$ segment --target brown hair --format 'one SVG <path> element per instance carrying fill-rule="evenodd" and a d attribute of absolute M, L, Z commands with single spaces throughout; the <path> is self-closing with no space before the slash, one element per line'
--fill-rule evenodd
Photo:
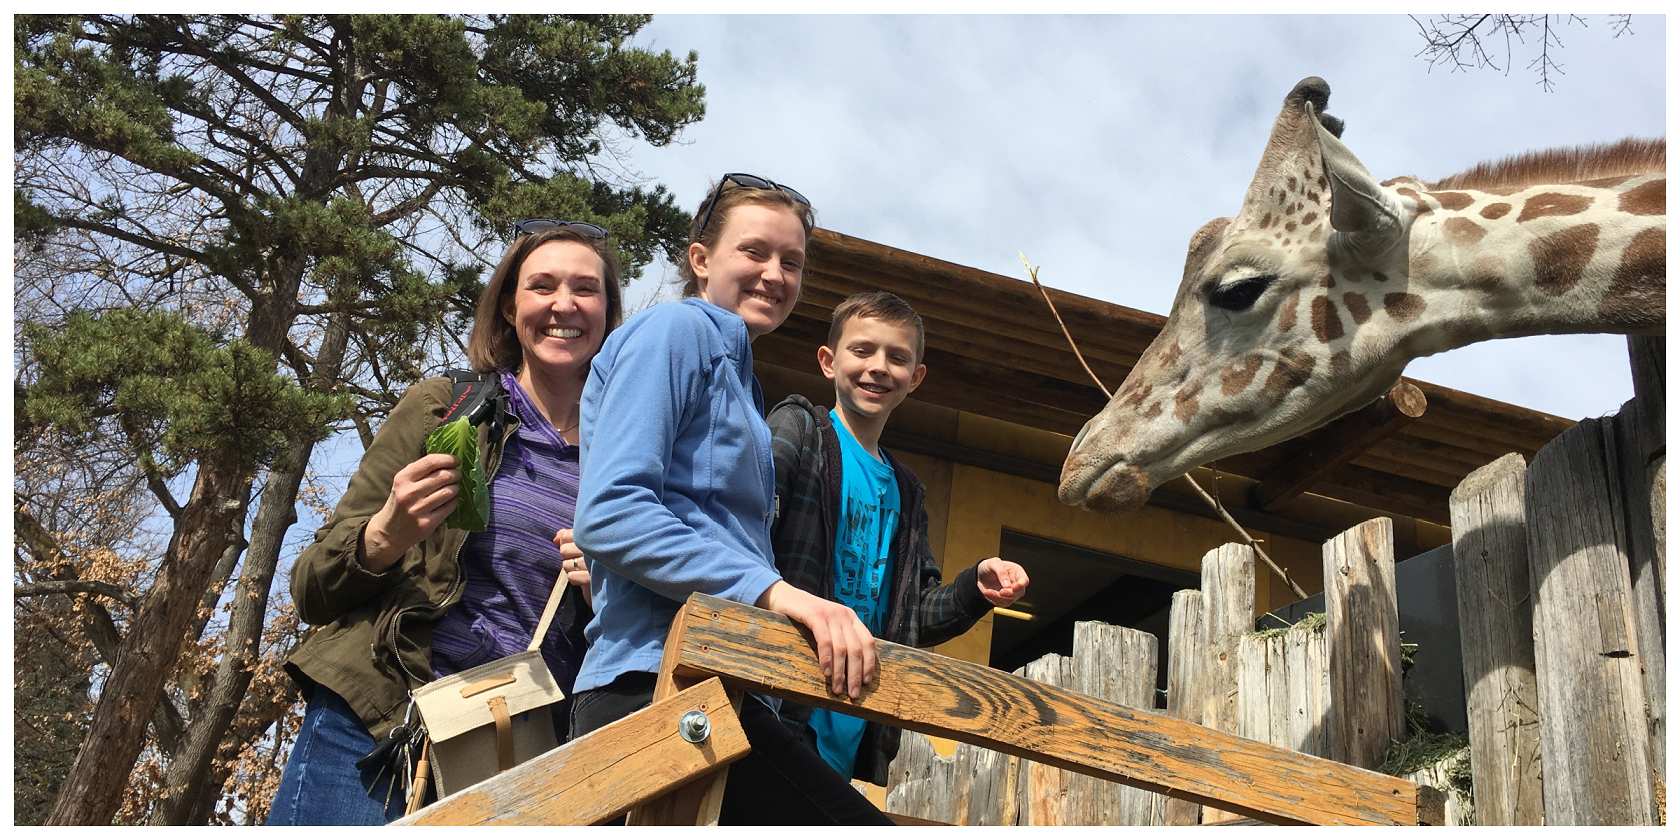
<path fill-rule="evenodd" d="M 715 248 L 719 235 L 730 213 L 735 207 L 745 204 L 755 204 L 774 207 L 785 207 L 798 217 L 808 238 L 814 227 L 814 212 L 810 206 L 798 201 L 782 190 L 745 187 L 733 184 L 721 190 L 715 182 L 694 214 L 688 243 L 699 243 L 710 249 Z M 699 295 L 698 281 L 685 250 L 677 270 L 684 281 L 682 293 L 685 298 Z M 705 230 L 698 228 L 703 221 Z"/>
<path fill-rule="evenodd" d="M 831 350 L 839 350 L 837 343 L 847 322 L 855 318 L 870 317 L 890 323 L 914 328 L 914 335 L 915 362 L 920 363 L 923 357 L 925 337 L 925 331 L 922 319 L 908 303 L 898 296 L 886 291 L 854 293 L 837 306 L 833 313 L 826 343 Z"/>
<path fill-rule="evenodd" d="M 579 242 L 591 248 L 603 262 L 602 291 L 606 298 L 605 326 L 608 334 L 620 323 L 622 312 L 619 265 L 615 250 L 607 238 L 593 238 L 565 228 L 555 227 L 517 237 L 507 250 L 479 297 L 467 348 L 468 363 L 477 371 L 516 370 L 523 364 L 523 351 L 513 327 L 502 315 L 503 302 L 516 290 L 519 273 L 526 258 L 541 245 L 556 241 Z"/>

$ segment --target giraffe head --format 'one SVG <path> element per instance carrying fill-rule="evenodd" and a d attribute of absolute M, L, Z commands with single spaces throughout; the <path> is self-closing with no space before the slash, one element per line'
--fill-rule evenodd
<path fill-rule="evenodd" d="M 1086 423 L 1074 442 L 1062 472 L 1059 495 L 1065 503 L 1107 510 L 1132 510 L 1142 505 L 1154 488 L 1202 464 L 1285 440 L 1371 402 L 1396 382 L 1409 357 L 1394 350 L 1399 334 L 1378 335 L 1371 293 L 1380 317 L 1407 314 L 1405 239 L 1410 210 L 1378 183 L 1340 142 L 1341 121 L 1322 113 L 1330 92 L 1324 80 L 1312 76 L 1299 82 L 1286 98 L 1239 213 L 1207 223 L 1191 237 L 1182 279 L 1166 324 L 1103 410 Z"/>

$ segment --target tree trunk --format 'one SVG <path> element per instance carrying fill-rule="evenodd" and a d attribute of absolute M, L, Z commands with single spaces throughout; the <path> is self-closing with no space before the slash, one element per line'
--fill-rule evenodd
<path fill-rule="evenodd" d="M 315 446 L 313 441 L 295 441 L 270 472 L 260 500 L 225 636 L 224 649 L 199 713 L 189 724 L 181 744 L 167 770 L 164 797 L 150 819 L 154 825 L 186 825 L 207 795 L 214 802 L 215 789 L 206 788 L 211 779 L 211 764 L 245 698 L 260 654 L 259 643 L 266 620 L 270 592 L 286 533 L 296 521 L 296 499 Z M 326 388 L 339 374 L 348 337 L 348 316 L 339 314 L 330 322 L 310 385 Z M 226 774 L 217 774 L 217 789 Z"/>
<path fill-rule="evenodd" d="M 120 801 L 129 773 L 143 745 L 146 724 L 163 693 L 164 682 L 177 660 L 202 590 L 218 558 L 240 534 L 251 491 L 252 471 L 243 465 L 244 452 L 221 452 L 199 464 L 193 492 L 181 513 L 157 579 L 140 606 L 103 687 L 87 735 L 47 821 L 51 825 L 108 824 Z"/>

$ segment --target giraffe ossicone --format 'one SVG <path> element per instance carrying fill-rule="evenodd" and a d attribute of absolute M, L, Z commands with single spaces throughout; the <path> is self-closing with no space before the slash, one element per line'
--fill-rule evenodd
<path fill-rule="evenodd" d="M 1341 140 L 1341 121 L 1324 114 L 1330 86 L 1310 76 L 1288 93 L 1238 214 L 1210 221 L 1191 237 L 1181 283 L 1166 324 L 1104 409 L 1089 420 L 1074 441 L 1062 471 L 1059 494 L 1065 503 L 1103 510 L 1135 510 L 1158 486 L 1210 461 L 1280 443 L 1368 404 L 1394 385 L 1410 360 L 1492 338 L 1569 333 L 1663 334 L 1666 278 L 1666 140 L 1627 140 L 1598 147 L 1537 152 L 1482 166 L 1431 185 L 1409 177 L 1378 182 Z"/>

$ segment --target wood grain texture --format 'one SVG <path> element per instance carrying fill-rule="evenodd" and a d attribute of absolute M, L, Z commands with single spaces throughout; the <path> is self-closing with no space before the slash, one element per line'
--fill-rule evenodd
<path fill-rule="evenodd" d="M 1545 820 L 1547 825 L 1649 825 L 1657 814 L 1650 769 L 1644 686 L 1633 615 L 1628 557 L 1618 541 L 1620 524 L 1610 500 L 1613 482 L 1602 427 L 1614 421 L 1585 420 L 1540 451 L 1529 470 L 1525 502 L 1534 608 L 1536 676 L 1539 689 Z"/>
<path fill-rule="evenodd" d="M 1650 476 L 1639 425 L 1641 420 L 1638 400 L 1629 400 L 1612 420 L 1601 425 L 1606 439 L 1606 458 L 1613 466 L 1610 503 L 1622 533 L 1618 543 L 1622 544 L 1629 561 L 1630 594 L 1639 662 L 1645 690 L 1650 752 L 1649 764 L 1655 774 L 1666 777 L 1666 659 L 1665 640 L 1666 614 L 1655 533 L 1652 520 Z"/>
<path fill-rule="evenodd" d="M 1236 650 L 1239 639 L 1253 628 L 1255 609 L 1255 553 L 1251 547 L 1228 542 L 1208 552 L 1202 559 L 1203 627 L 1206 645 L 1202 663 L 1203 691 L 1202 725 L 1223 732 L 1236 733 L 1240 725 L 1236 668 Z M 1228 820 L 1237 814 L 1203 811 L 1203 822 Z"/>
<path fill-rule="evenodd" d="M 743 757 L 750 749 L 722 682 L 709 678 L 699 684 L 512 769 L 445 798 L 395 823 L 401 825 L 588 825 L 611 819 L 639 802 L 673 790 L 685 782 Z M 677 731 L 681 715 L 695 708 L 706 712 L 711 719 L 712 735 L 702 744 L 688 744 Z"/>
<path fill-rule="evenodd" d="M 626 816 L 626 826 L 682 825 L 686 826 L 705 825 L 716 826 L 719 821 L 728 770 L 726 764 L 715 772 L 695 779 L 663 796 L 651 799 L 630 810 Z M 679 612 L 668 631 L 660 668 L 657 675 L 653 700 L 658 701 L 673 696 L 698 681 L 694 678 L 677 674 L 675 670 L 676 654 L 671 643 L 684 632 L 686 615 Z M 740 692 L 731 692 L 732 711 L 738 715 L 741 701 Z"/>
<path fill-rule="evenodd" d="M 1205 695 L 1203 670 L 1206 650 L 1202 593 L 1198 590 L 1181 590 L 1173 594 L 1169 613 L 1167 713 L 1190 722 L 1200 724 Z M 1200 805 L 1194 802 L 1163 796 L 1160 801 L 1160 813 L 1153 823 L 1159 825 L 1196 825 L 1200 820 Z"/>
<path fill-rule="evenodd" d="M 1331 697 L 1330 716 L 1332 759 L 1371 769 L 1379 765 L 1391 742 L 1404 738 L 1404 724 L 1392 520 L 1380 517 L 1355 527 L 1324 544 L 1323 554 Z"/>
<path fill-rule="evenodd" d="M 695 594 L 683 608 L 689 613 L 679 647 L 678 672 L 701 676 L 721 675 L 745 690 L 764 692 L 911 730 L 980 745 L 1034 761 L 1185 798 L 1276 823 L 1355 824 L 1416 824 L 1418 817 L 1418 788 L 1409 782 L 1255 742 L 1185 722 L 1159 712 L 1127 707 L 1002 673 L 980 665 L 884 642 L 879 643 L 880 681 L 856 703 L 830 695 L 810 645 L 794 623 L 767 611 Z"/>
<path fill-rule="evenodd" d="M 1533 605 L 1530 590 L 1525 503 L 1526 463 L 1520 454 L 1511 453 L 1471 473 L 1451 495 L 1454 564 L 1474 796 L 1479 825 L 1541 825 L 1543 816 L 1537 685 L 1535 681 Z"/>

